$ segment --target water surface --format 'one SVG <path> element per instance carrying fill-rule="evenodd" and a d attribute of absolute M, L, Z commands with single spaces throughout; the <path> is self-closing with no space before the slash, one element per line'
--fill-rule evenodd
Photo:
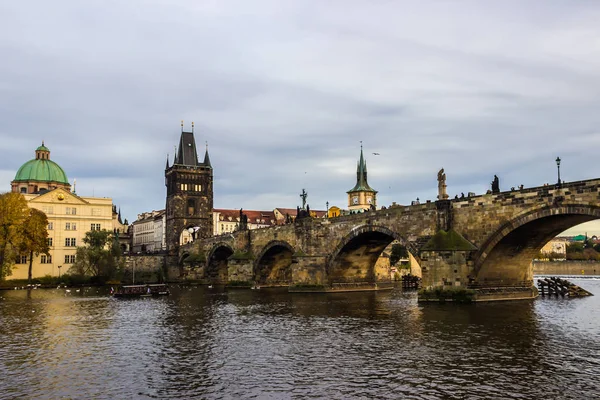
<path fill-rule="evenodd" d="M 0 398 L 77 399 L 154 398 L 297 398 L 518 399 L 560 398 L 565 399 L 600 399 L 600 279 L 579 279 L 572 281 L 597 295 L 589 298 L 504 302 L 470 305 L 438 304 L 418 305 L 415 293 L 398 290 L 376 293 L 292 294 L 279 290 L 229 290 L 174 286 L 170 297 L 126 300 L 110 299 L 105 289 L 88 288 L 68 293 L 63 289 L 0 291 Z"/>

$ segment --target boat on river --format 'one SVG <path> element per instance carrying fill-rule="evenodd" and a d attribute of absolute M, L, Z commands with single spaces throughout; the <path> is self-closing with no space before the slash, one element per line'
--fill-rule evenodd
<path fill-rule="evenodd" d="M 164 284 L 147 284 L 143 285 L 128 285 L 120 286 L 115 290 L 111 287 L 111 293 L 113 297 L 120 298 L 152 297 L 164 296 L 170 294 L 169 290 L 168 285 Z"/>

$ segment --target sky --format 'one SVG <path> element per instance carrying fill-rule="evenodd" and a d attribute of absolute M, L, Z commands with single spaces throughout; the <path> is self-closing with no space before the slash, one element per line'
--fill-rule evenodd
<path fill-rule="evenodd" d="M 445 168 L 449 196 L 465 192 L 485 193 L 496 173 L 503 191 L 522 184 L 528 187 L 557 182 L 556 156 L 561 156 L 561 177 L 565 182 L 599 177 L 596 163 L 600 141 L 600 3 L 596 1 L 402 1 L 222 0 L 34 1 L 0 2 L 0 192 L 8 191 L 18 168 L 32 157 L 43 140 L 81 196 L 111 197 L 131 223 L 141 212 L 165 208 L 164 168 L 179 140 L 181 119 L 187 131 L 193 122 L 201 160 L 207 142 L 214 173 L 214 208 L 269 209 L 301 205 L 300 192 L 306 188 L 310 209 L 325 209 L 326 204 L 347 207 L 346 191 L 354 187 L 361 140 L 367 163 L 369 184 L 378 192 L 378 205 L 407 204 L 418 198 L 436 200 L 438 169 Z M 600 235 L 600 224 L 595 222 L 574 230 Z"/>

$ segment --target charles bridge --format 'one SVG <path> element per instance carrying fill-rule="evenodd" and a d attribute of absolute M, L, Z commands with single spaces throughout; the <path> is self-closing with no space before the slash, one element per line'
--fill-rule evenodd
<path fill-rule="evenodd" d="M 256 230 L 241 230 L 230 234 L 199 240 L 179 248 L 178 272 L 181 276 L 210 283 L 240 284 L 245 282 L 263 286 L 287 286 L 291 290 L 324 291 L 378 289 L 391 282 L 388 268 L 380 267 L 377 261 L 385 248 L 396 240 L 407 248 L 420 268 L 423 287 L 427 289 L 458 288 L 475 289 L 478 300 L 534 298 L 532 261 L 545 243 L 568 228 L 600 217 L 600 178 L 557 185 L 524 188 L 503 192 L 401 206 L 328 219 L 303 218 L 289 224 Z"/>

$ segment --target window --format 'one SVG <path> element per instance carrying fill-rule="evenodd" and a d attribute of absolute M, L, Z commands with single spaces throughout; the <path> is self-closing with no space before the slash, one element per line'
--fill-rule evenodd
<path fill-rule="evenodd" d="M 52 259 L 50 255 L 46 256 L 47 255 L 42 255 L 41 258 L 41 263 L 44 264 L 50 264 L 52 263 Z"/>
<path fill-rule="evenodd" d="M 53 230 L 53 222 L 49 222 L 48 225 L 47 229 L 49 230 Z"/>
<path fill-rule="evenodd" d="M 75 223 L 71 224 L 70 222 L 66 222 L 65 225 L 65 230 L 75 230 L 74 227 L 75 227 Z"/>
<path fill-rule="evenodd" d="M 65 238 L 65 246 L 68 247 L 75 247 L 76 245 L 76 238 Z"/>
<path fill-rule="evenodd" d="M 65 258 L 64 263 L 67 264 L 71 264 L 75 263 L 75 255 L 65 255 Z"/>
<path fill-rule="evenodd" d="M 96 224 L 92 223 L 91 225 L 91 229 L 89 230 L 94 231 L 100 231 L 100 229 L 101 231 L 100 224 Z"/>
<path fill-rule="evenodd" d="M 76 208 L 74 207 L 66 207 L 66 214 L 69 215 L 76 215 Z"/>
<path fill-rule="evenodd" d="M 52 247 L 53 245 L 53 238 L 49 237 L 51 238 L 47 238 L 47 242 L 49 247 Z"/>
<path fill-rule="evenodd" d="M 51 206 L 44 206 L 43 205 L 42 210 L 45 214 L 53 214 L 53 207 Z"/>
<path fill-rule="evenodd" d="M 17 256 L 16 263 L 19 264 L 26 264 L 27 262 L 27 256 Z"/>
<path fill-rule="evenodd" d="M 91 213 L 92 216 L 99 216 L 103 213 L 101 213 L 101 209 L 99 208 L 92 208 Z"/>
<path fill-rule="evenodd" d="M 188 184 L 181 184 L 181 190 L 183 191 L 187 191 L 188 189 Z"/>
<path fill-rule="evenodd" d="M 194 191 L 199 192 L 201 191 L 201 185 L 195 184 L 194 185 Z"/>
<path fill-rule="evenodd" d="M 25 187 L 21 187 L 20 189 L 20 193 L 25 194 L 26 194 L 27 190 L 27 188 Z"/>

